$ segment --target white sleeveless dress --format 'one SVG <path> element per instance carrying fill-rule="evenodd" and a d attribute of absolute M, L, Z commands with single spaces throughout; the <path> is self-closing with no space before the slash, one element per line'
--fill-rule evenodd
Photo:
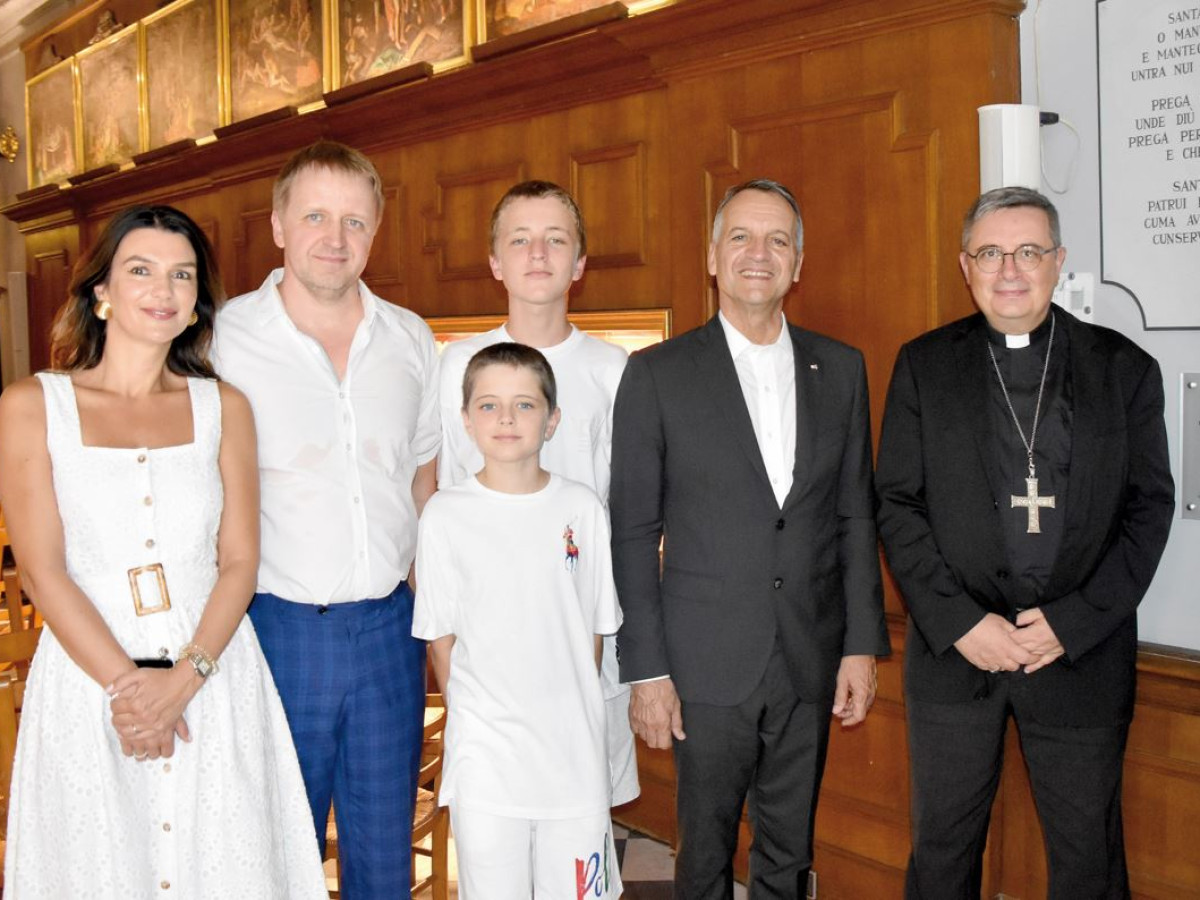
<path fill-rule="evenodd" d="M 245 617 L 219 660 L 219 670 L 195 695 L 185 713 L 193 742 L 176 741 L 173 758 L 139 762 L 122 754 L 104 690 L 72 662 L 47 626 L 31 666 L 14 767 L 5 859 L 4 898 L 111 898 L 116 899 L 328 898 L 303 782 L 282 705 L 249 620 Z M 83 447 L 73 386 L 67 374 L 43 374 L 48 439 L 69 575 L 93 602 L 119 643 L 133 659 L 176 653 L 191 638 L 216 579 L 216 539 L 224 501 L 218 463 L 222 408 L 216 382 L 189 378 L 194 442 L 161 450 Z M 162 564 L 172 609 L 136 616 L 127 571 L 155 563 Z"/>

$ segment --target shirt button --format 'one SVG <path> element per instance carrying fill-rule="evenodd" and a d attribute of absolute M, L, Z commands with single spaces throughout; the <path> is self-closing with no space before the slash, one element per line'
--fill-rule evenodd
<path fill-rule="evenodd" d="M 151 495 L 147 495 L 144 499 L 144 505 L 149 506 L 153 504 L 153 500 Z"/>
<path fill-rule="evenodd" d="M 783 578 L 776 578 L 773 583 L 774 588 L 778 590 L 782 588 L 783 584 Z"/>
<path fill-rule="evenodd" d="M 154 539 L 147 539 L 145 543 L 146 548 L 153 548 L 156 543 Z"/>
<path fill-rule="evenodd" d="M 137 463 L 145 463 L 147 458 L 145 453 L 137 455 Z"/>
<path fill-rule="evenodd" d="M 165 832 L 171 832 L 171 824 L 168 822 L 164 822 L 162 825 L 162 830 Z"/>
<path fill-rule="evenodd" d="M 339 391 L 338 395 L 339 399 L 345 399 L 345 392 L 343 391 Z"/>
<path fill-rule="evenodd" d="M 159 657 L 163 659 L 168 658 L 170 651 L 165 647 L 159 647 Z"/>
<path fill-rule="evenodd" d="M 1007 580 L 1009 576 L 1009 571 L 1005 569 L 1002 569 L 997 571 L 996 575 L 999 580 Z"/>
<path fill-rule="evenodd" d="M 169 881 L 165 880 L 160 882 L 160 888 L 164 890 L 168 890 L 171 886 Z"/>
<path fill-rule="evenodd" d="M 785 528 L 786 520 L 780 517 L 775 524 L 776 530 L 781 531 Z"/>
<path fill-rule="evenodd" d="M 170 762 L 164 763 L 163 768 L 163 772 L 169 774 L 172 770 L 172 766 Z"/>
<path fill-rule="evenodd" d="M 356 496 L 354 498 L 354 502 L 356 505 L 361 503 L 360 497 Z"/>

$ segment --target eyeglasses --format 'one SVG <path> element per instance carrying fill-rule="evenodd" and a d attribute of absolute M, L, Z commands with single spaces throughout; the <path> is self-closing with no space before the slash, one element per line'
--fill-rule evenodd
<path fill-rule="evenodd" d="M 1003 267 L 1005 257 L 1013 256 L 1014 264 L 1019 271 L 1028 272 L 1036 270 L 1041 264 L 1045 255 L 1055 252 L 1060 247 L 1056 246 L 1044 249 L 1036 244 L 1025 244 L 1010 252 L 1005 252 L 999 247 L 992 245 L 982 247 L 973 254 L 969 253 L 965 254 L 974 260 L 980 271 L 988 274 L 999 272 Z"/>

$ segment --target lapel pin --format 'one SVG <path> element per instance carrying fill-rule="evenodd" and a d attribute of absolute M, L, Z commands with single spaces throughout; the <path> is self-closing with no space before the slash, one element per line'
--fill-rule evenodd
<path fill-rule="evenodd" d="M 819 368 L 818 364 L 814 363 L 810 365 L 810 369 L 815 371 L 819 369 Z"/>

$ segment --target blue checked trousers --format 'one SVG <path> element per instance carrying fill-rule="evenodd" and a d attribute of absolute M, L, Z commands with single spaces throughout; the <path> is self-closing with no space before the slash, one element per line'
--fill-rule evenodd
<path fill-rule="evenodd" d="M 289 722 L 312 811 L 316 836 L 323 855 L 331 799 L 335 810 L 341 868 L 341 896 L 347 900 L 393 900 L 411 897 L 411 830 L 422 741 L 425 688 L 425 643 L 412 637 L 413 593 L 404 582 L 389 597 L 323 606 L 287 601 L 268 593 L 257 593 L 248 611 L 269 664 Z"/>

